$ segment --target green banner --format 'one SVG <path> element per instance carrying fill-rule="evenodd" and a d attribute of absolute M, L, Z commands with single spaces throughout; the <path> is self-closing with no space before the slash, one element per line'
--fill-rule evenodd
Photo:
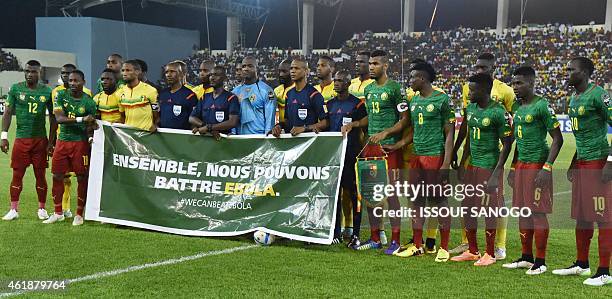
<path fill-rule="evenodd" d="M 338 133 L 302 134 L 296 138 L 285 134 L 279 139 L 269 136 L 224 136 L 218 141 L 209 136 L 194 135 L 189 131 L 162 129 L 155 133 L 150 133 L 101 122 L 94 136 L 85 219 L 136 227 L 177 234 L 197 236 L 232 236 L 260 230 L 291 239 L 330 245 L 332 239 L 336 205 L 347 140 Z"/>

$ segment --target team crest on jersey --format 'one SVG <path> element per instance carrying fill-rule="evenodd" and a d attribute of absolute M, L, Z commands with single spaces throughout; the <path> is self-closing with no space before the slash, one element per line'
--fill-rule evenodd
<path fill-rule="evenodd" d="M 429 104 L 426 108 L 427 113 L 428 112 L 430 112 L 434 111 L 434 106 L 433 104 Z"/>
<path fill-rule="evenodd" d="M 531 123 L 533 120 L 533 116 L 529 114 L 527 116 L 526 114 L 525 120 L 527 123 Z"/>
<path fill-rule="evenodd" d="M 43 95 L 44 96 L 40 96 L 39 99 L 41 102 L 45 102 L 46 101 L 46 97 Z"/>
<path fill-rule="evenodd" d="M 252 94 L 249 98 L 250 101 L 253 102 L 257 99 L 256 98 L 254 94 Z"/>
<path fill-rule="evenodd" d="M 416 108 L 416 106 L 412 106 L 411 109 L 411 111 L 414 111 Z"/>
<path fill-rule="evenodd" d="M 385 92 L 384 91 L 381 95 L 381 100 L 386 101 L 388 98 L 388 94 Z"/>
<path fill-rule="evenodd" d="M 470 112 L 467 117 L 467 120 L 470 121 L 470 120 L 472 116 L 472 115 Z"/>
<path fill-rule="evenodd" d="M 584 106 L 580 106 L 578 109 L 578 114 L 580 115 L 584 115 L 585 111 L 585 110 Z"/>
<path fill-rule="evenodd" d="M 482 125 L 485 126 L 485 127 L 490 125 L 490 119 L 486 117 L 482 120 Z"/>
<path fill-rule="evenodd" d="M 78 110 L 79 113 L 81 114 L 85 113 L 85 108 L 83 107 L 79 107 Z"/>
<path fill-rule="evenodd" d="M 19 99 L 23 101 L 24 99 L 25 101 L 25 96 L 26 98 L 25 94 L 21 93 L 19 96 Z"/>
<path fill-rule="evenodd" d="M 369 100 L 371 99 L 371 94 L 367 94 L 366 98 Z"/>

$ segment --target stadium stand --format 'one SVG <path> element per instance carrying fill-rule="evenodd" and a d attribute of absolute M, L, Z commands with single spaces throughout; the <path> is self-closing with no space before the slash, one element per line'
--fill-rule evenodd
<path fill-rule="evenodd" d="M 0 50 L 0 71 L 20 71 L 22 70 L 20 66 L 16 57 L 10 53 L 6 52 L 1 49 Z"/>
<path fill-rule="evenodd" d="M 478 54 L 489 51 L 497 56 L 497 70 L 495 76 L 505 82 L 509 82 L 513 67 L 523 64 L 532 65 L 538 71 L 539 79 L 537 91 L 549 98 L 558 112 L 565 112 L 569 93 L 564 71 L 565 63 L 573 56 L 589 56 L 596 64 L 596 70 L 593 81 L 609 89 L 612 81 L 612 34 L 601 29 L 548 24 L 514 29 L 499 37 L 491 30 L 479 30 L 460 27 L 454 30 L 425 32 L 403 37 L 404 51 L 404 77 L 402 81 L 400 59 L 402 35 L 396 32 L 378 33 L 368 32 L 356 34 L 342 45 L 339 54 L 332 55 L 337 61 L 337 69 L 353 70 L 355 53 L 362 50 L 384 49 L 390 53 L 392 58 L 390 75 L 396 80 L 406 82 L 407 68 L 411 59 L 419 57 L 431 61 L 440 75 L 436 84 L 451 94 L 452 98 L 459 104 L 461 96 L 461 86 L 465 81 Z M 211 59 L 228 67 L 229 78 L 228 83 L 230 87 L 236 85 L 235 75 L 235 64 L 247 55 L 253 55 L 261 59 L 260 64 L 261 75 L 274 84 L 276 66 L 283 59 L 292 55 L 292 49 L 267 48 L 238 48 L 229 58 L 222 53 L 212 54 L 204 50 L 184 59 L 190 70 L 188 77 L 189 82 L 196 83 L 198 66 L 203 59 Z M 311 63 L 311 78 L 314 78 L 314 67 L 319 56 L 313 53 L 309 59 Z"/>

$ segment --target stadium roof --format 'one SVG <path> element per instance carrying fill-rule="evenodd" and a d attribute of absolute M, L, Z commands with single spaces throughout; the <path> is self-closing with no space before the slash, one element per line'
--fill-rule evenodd
<path fill-rule="evenodd" d="M 161 4 L 174 6 L 200 9 L 204 9 L 223 14 L 237 16 L 245 19 L 258 20 L 269 14 L 269 9 L 261 6 L 248 4 L 230 0 L 141 0 L 141 6 L 145 7 L 149 1 Z M 65 16 L 80 16 L 82 10 L 97 6 L 120 1 L 122 0 L 49 0 L 48 5 L 60 7 Z M 341 0 L 318 0 L 315 2 L 324 2 L 330 5 Z"/>

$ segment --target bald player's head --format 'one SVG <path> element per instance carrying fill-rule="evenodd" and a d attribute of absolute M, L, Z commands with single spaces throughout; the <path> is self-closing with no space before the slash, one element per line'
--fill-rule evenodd
<path fill-rule="evenodd" d="M 305 80 L 308 73 L 309 68 L 308 67 L 308 63 L 305 59 L 301 57 L 297 57 L 291 62 L 290 71 L 290 75 L 293 82 L 297 82 L 303 80 Z"/>
<path fill-rule="evenodd" d="M 340 95 L 345 95 L 348 91 L 348 89 L 351 83 L 351 76 L 349 72 L 342 70 L 337 72 L 336 72 L 333 79 L 334 85 L 334 91 Z"/>
<path fill-rule="evenodd" d="M 279 63 L 278 70 L 278 78 L 279 84 L 287 85 L 291 84 L 290 68 L 291 64 L 291 60 L 289 59 L 284 59 Z"/>
<path fill-rule="evenodd" d="M 257 59 L 256 59 L 252 56 L 246 56 L 242 61 L 242 78 L 245 84 L 254 84 L 257 79 Z"/>
<path fill-rule="evenodd" d="M 205 87 L 209 86 L 210 84 L 210 73 L 211 73 L 214 66 L 214 62 L 210 60 L 205 60 L 200 64 L 199 69 L 199 76 L 200 80 Z"/>

